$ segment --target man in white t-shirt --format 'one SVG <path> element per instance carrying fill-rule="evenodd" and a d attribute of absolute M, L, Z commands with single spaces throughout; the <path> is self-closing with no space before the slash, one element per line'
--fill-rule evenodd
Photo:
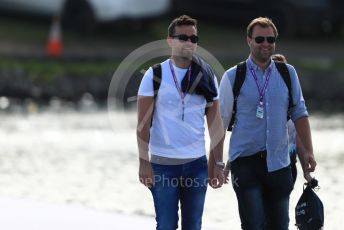
<path fill-rule="evenodd" d="M 217 81 L 208 64 L 194 55 L 198 40 L 197 31 L 197 21 L 188 16 L 184 15 L 173 20 L 168 29 L 167 43 L 171 48 L 171 57 L 160 64 L 161 68 L 161 78 L 160 87 L 155 98 L 153 83 L 153 71 L 151 67 L 144 75 L 138 93 L 138 115 L 137 138 L 140 157 L 139 174 L 140 181 L 149 188 L 153 196 L 156 215 L 157 229 L 178 229 L 178 217 L 179 201 L 181 208 L 181 225 L 184 230 L 201 230 L 203 209 L 208 180 L 208 171 L 205 147 L 205 115 L 207 120 L 211 142 L 210 146 L 214 165 L 211 174 L 211 186 L 215 188 L 221 187 L 224 182 L 222 155 L 223 145 L 222 137 L 224 132 L 219 110 L 217 90 Z"/>

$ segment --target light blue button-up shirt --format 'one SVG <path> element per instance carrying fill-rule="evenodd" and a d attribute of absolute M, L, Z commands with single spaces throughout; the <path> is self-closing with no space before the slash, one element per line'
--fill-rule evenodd
<path fill-rule="evenodd" d="M 246 61 L 247 68 L 245 80 L 241 88 L 237 101 L 237 106 L 236 119 L 230 140 L 229 159 L 232 161 L 239 157 L 243 157 L 252 155 L 260 151 L 267 150 L 267 166 L 269 172 L 278 170 L 289 165 L 290 161 L 288 150 L 287 115 L 289 99 L 288 89 L 282 77 L 279 73 L 273 61 L 265 71 L 258 67 L 249 57 Z M 236 65 L 225 72 L 220 85 L 220 97 L 221 115 L 225 125 L 227 127 L 231 116 L 232 104 L 229 100 L 230 96 L 236 73 Z M 308 115 L 297 74 L 293 66 L 287 64 L 291 79 L 292 94 L 294 106 L 292 110 L 291 119 L 295 121 L 300 118 Z M 257 117 L 256 114 L 259 101 L 259 94 L 255 80 L 249 68 L 248 62 L 253 68 L 257 77 L 260 89 L 263 88 L 264 83 L 268 73 L 268 69 L 271 68 L 271 73 L 265 93 L 264 98 L 264 115 L 263 119 Z"/>

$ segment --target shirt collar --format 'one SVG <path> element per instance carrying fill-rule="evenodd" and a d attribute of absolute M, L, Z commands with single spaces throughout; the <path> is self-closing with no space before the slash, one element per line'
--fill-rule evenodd
<path fill-rule="evenodd" d="M 253 62 L 251 55 L 250 55 L 248 59 L 247 58 L 247 62 L 249 62 L 249 63 L 253 68 L 255 71 L 259 71 L 260 70 L 261 72 L 261 68 Z M 274 61 L 270 58 L 270 60 L 271 60 L 269 65 L 266 69 L 266 70 L 270 68 L 273 68 Z"/>

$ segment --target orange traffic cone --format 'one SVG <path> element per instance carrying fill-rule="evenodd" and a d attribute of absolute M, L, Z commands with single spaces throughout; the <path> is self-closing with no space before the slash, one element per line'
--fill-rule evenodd
<path fill-rule="evenodd" d="M 50 30 L 49 36 L 48 39 L 46 46 L 46 51 L 47 55 L 53 57 L 57 57 L 61 55 L 63 48 L 61 36 L 61 32 L 60 21 L 59 17 L 54 17 L 53 20 Z"/>

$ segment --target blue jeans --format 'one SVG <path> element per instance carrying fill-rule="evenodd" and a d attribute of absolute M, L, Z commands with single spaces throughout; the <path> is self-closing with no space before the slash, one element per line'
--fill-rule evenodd
<path fill-rule="evenodd" d="M 234 189 L 237 197 L 242 230 L 288 230 L 289 222 L 289 197 L 293 187 L 293 180 L 290 166 L 281 169 L 273 172 L 267 172 L 266 156 L 265 152 L 248 157 L 244 157 L 238 158 L 231 163 L 232 183 Z"/>
<path fill-rule="evenodd" d="M 156 215 L 157 230 L 174 230 L 178 228 L 178 217 L 179 201 L 181 206 L 181 224 L 183 230 L 201 230 L 203 209 L 207 187 L 207 180 L 208 176 L 207 167 L 207 160 L 206 155 L 193 161 L 177 165 L 168 165 L 151 163 L 153 169 L 155 182 L 151 189 L 153 197 Z"/>

